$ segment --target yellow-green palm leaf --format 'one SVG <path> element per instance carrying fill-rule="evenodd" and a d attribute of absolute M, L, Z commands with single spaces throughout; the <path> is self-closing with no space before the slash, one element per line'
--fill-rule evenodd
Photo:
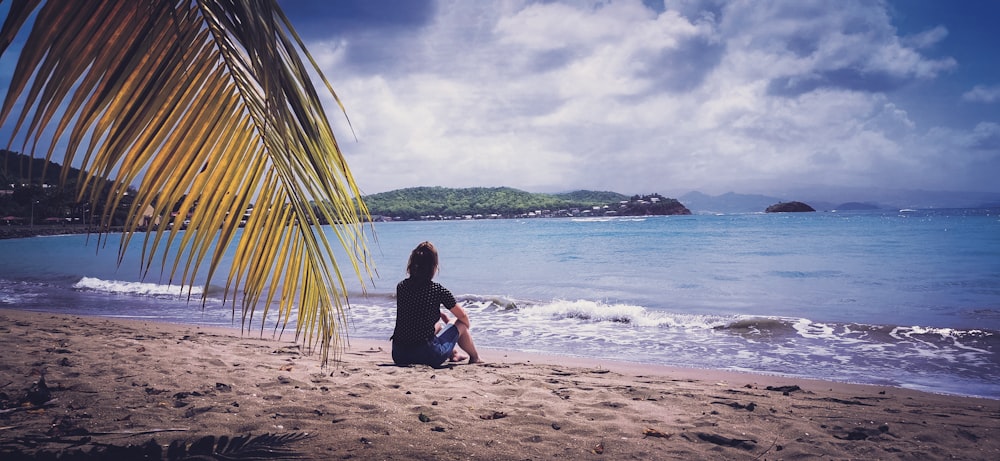
<path fill-rule="evenodd" d="M 142 236 L 145 272 L 155 268 L 170 276 L 171 282 L 190 287 L 201 271 L 210 282 L 223 265 L 223 253 L 234 251 L 226 283 L 226 299 L 239 300 L 245 326 L 262 304 L 265 316 L 272 303 L 286 322 L 296 314 L 296 338 L 310 347 L 321 346 L 324 363 L 345 332 L 345 284 L 327 237 L 314 223 L 333 222 L 336 237 L 346 250 L 352 272 L 360 278 L 370 270 L 361 221 L 367 215 L 355 182 L 343 158 L 301 55 L 309 56 L 274 0 L 48 0 L 11 1 L 0 37 L 0 54 L 5 53 L 16 36 L 26 36 L 0 115 L 0 123 L 13 128 L 12 148 L 48 158 L 64 150 L 63 163 L 86 171 L 81 190 L 92 203 L 103 197 L 100 229 L 107 229 L 130 184 L 136 186 L 120 253 L 137 234 Z M 186 232 L 168 224 L 177 203 L 182 216 L 191 210 Z M 142 234 L 143 214 L 149 208 L 162 219 Z M 103 196 L 95 186 L 112 180 L 116 188 Z M 256 204 L 244 230 L 239 230 L 246 208 Z M 339 104 L 326 78 L 323 84 Z"/>

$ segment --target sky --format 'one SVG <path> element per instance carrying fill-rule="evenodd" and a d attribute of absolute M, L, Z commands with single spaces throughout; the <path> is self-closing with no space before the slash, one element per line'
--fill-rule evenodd
<path fill-rule="evenodd" d="M 796 188 L 839 187 L 1000 193 L 1000 63 L 995 50 L 1000 41 L 1000 0 L 551 0 L 278 0 L 346 107 L 347 118 L 328 95 L 325 101 L 331 123 L 353 174 L 364 195 L 415 186 L 472 187 L 512 187 L 532 192 L 563 192 L 582 189 L 677 197 L 693 190 L 714 195 L 729 192 L 771 194 Z M 0 80 L 8 79 L 14 65 L 0 61 Z"/>
<path fill-rule="evenodd" d="M 836 186 L 842 187 L 1000 192 L 1000 62 L 994 50 L 1000 42 L 1000 2 L 989 0 L 808 1 L 626 0 L 583 1 L 279 0 L 344 103 L 354 133 L 331 101 L 329 115 L 353 174 L 366 194 L 413 186 L 475 187 L 509 186 L 533 192 L 558 192 L 582 189 L 679 195 L 690 191 L 760 193 L 791 187 Z"/>

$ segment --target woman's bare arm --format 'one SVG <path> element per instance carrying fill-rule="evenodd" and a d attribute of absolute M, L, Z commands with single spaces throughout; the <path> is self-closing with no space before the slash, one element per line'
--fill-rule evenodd
<path fill-rule="evenodd" d="M 455 306 L 449 309 L 456 318 L 456 323 L 464 323 L 466 326 L 471 327 L 471 324 L 468 316 L 465 310 L 458 303 Z"/>

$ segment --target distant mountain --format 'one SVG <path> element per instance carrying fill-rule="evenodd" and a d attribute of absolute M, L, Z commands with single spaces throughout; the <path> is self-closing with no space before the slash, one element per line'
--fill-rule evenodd
<path fill-rule="evenodd" d="M 975 208 L 988 207 L 992 204 L 1000 204 L 1000 193 L 994 192 L 959 191 L 937 191 L 846 187 L 819 186 L 812 188 L 800 188 L 781 191 L 780 195 L 788 199 L 800 200 L 814 206 L 818 210 L 840 209 L 838 204 L 849 202 L 858 202 L 876 205 L 881 208 L 892 209 L 908 208 L 915 209 L 944 208 Z M 822 202 L 829 204 L 820 206 Z"/>
<path fill-rule="evenodd" d="M 60 164 L 5 150 L 0 150 L 0 217 L 12 217 L 6 223 L 19 222 L 34 227 L 34 223 L 49 222 L 65 223 L 67 219 L 71 220 L 80 220 L 85 216 L 84 211 L 92 208 L 99 213 L 103 208 L 107 191 L 112 190 L 112 183 L 99 179 L 92 181 L 89 187 L 101 189 L 101 198 L 90 205 L 88 198 L 89 190 L 84 192 L 84 201 L 78 201 L 76 190 L 81 171 L 76 168 L 63 168 Z M 124 219 L 124 211 L 116 213 L 115 224 Z M 66 184 L 60 185 L 61 175 L 66 174 Z M 128 201 L 122 201 L 123 206 L 127 206 Z"/>
<path fill-rule="evenodd" d="M 852 202 L 847 202 L 836 206 L 834 209 L 838 210 L 847 211 L 852 211 L 875 210 L 882 208 L 877 205 L 868 203 Z"/>
<path fill-rule="evenodd" d="M 774 195 L 728 193 L 714 196 L 695 191 L 680 196 L 679 200 L 696 214 L 727 213 L 745 213 L 762 212 L 769 206 L 778 202 L 801 201 L 820 211 L 841 210 L 892 209 L 908 208 L 917 209 L 942 208 L 984 208 L 1000 206 L 1000 193 L 955 191 L 891 190 L 893 189 L 819 187 L 812 189 L 792 189 L 779 192 Z"/>
<path fill-rule="evenodd" d="M 745 213 L 762 212 L 770 205 L 784 201 L 780 198 L 762 195 L 748 194 L 739 194 L 730 192 L 717 196 L 712 196 L 696 191 L 682 195 L 678 199 L 693 212 L 697 214 L 728 213 Z"/>
<path fill-rule="evenodd" d="M 59 184 L 63 168 L 60 164 L 40 158 L 36 158 L 15 152 L 0 149 L 0 190 L 11 189 L 22 184 L 47 184 L 51 185 Z M 74 181 L 80 176 L 80 170 L 76 168 L 69 168 L 67 172 L 67 181 Z"/>

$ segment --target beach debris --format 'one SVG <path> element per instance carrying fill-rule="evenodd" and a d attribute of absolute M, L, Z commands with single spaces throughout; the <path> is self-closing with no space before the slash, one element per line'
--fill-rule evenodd
<path fill-rule="evenodd" d="M 90 431 L 83 429 L 77 432 L 77 435 L 143 435 L 167 432 L 182 432 L 190 430 L 189 428 L 157 428 L 159 429 L 137 430 L 104 431 Z"/>
<path fill-rule="evenodd" d="M 144 388 L 144 392 L 148 395 L 156 395 L 166 393 L 171 391 L 164 389 L 159 389 L 152 387 L 148 387 L 148 386 Z"/>
<path fill-rule="evenodd" d="M 273 354 L 301 355 L 302 351 L 300 345 L 292 345 L 273 350 L 272 353 Z"/>
<path fill-rule="evenodd" d="M 208 412 L 214 408 L 211 406 L 203 406 L 201 407 L 191 407 L 186 410 L 184 414 L 184 418 L 191 418 L 200 414 Z"/>
<path fill-rule="evenodd" d="M 27 398 L 28 402 L 36 406 L 41 406 L 51 400 L 51 392 L 45 382 L 44 375 L 28 389 Z"/>
<path fill-rule="evenodd" d="M 418 415 L 418 419 L 422 422 L 426 423 L 431 421 L 431 418 L 423 413 L 421 413 Z"/>
<path fill-rule="evenodd" d="M 603 454 L 605 449 L 603 442 L 599 442 L 599 443 L 595 445 L 591 452 L 595 454 Z"/>
<path fill-rule="evenodd" d="M 502 411 L 493 411 L 492 413 L 484 415 L 479 415 L 480 419 L 488 420 L 492 420 L 499 419 L 507 417 L 506 413 Z"/>
<path fill-rule="evenodd" d="M 568 389 L 564 388 L 559 388 L 561 389 L 556 389 L 552 390 L 552 393 L 564 400 L 568 400 L 570 398 L 569 391 Z"/>
<path fill-rule="evenodd" d="M 755 403 L 751 402 L 745 405 L 741 404 L 737 402 L 730 402 L 714 401 L 710 404 L 716 404 L 729 406 L 735 409 L 740 410 L 745 409 L 748 411 L 754 411 L 757 405 Z"/>
<path fill-rule="evenodd" d="M 718 445 L 739 448 L 749 450 L 756 448 L 756 441 L 751 439 L 745 439 L 731 438 L 715 434 L 700 432 L 695 434 L 701 440 Z"/>
<path fill-rule="evenodd" d="M 884 434 L 892 435 L 889 431 L 889 427 L 887 424 L 883 424 L 874 429 L 860 427 L 854 427 L 844 435 L 840 435 L 834 434 L 833 437 L 843 440 L 848 440 L 852 441 L 857 440 L 865 440 L 871 437 L 875 437 Z"/>
<path fill-rule="evenodd" d="M 553 422 L 552 424 L 551 422 L 551 427 L 555 430 L 560 430 L 562 426 L 557 423 Z"/>
<path fill-rule="evenodd" d="M 666 438 L 664 439 L 671 438 L 672 434 L 665 433 L 655 429 L 651 428 L 645 428 L 643 431 L 643 437 L 651 437 Z"/>
<path fill-rule="evenodd" d="M 431 431 L 438 432 L 445 432 L 445 428 L 440 426 L 434 426 L 431 430 Z"/>
<path fill-rule="evenodd" d="M 5 459 L 27 459 L 104 460 L 108 459 L 123 460 L 224 460 L 247 459 L 302 459 L 301 454 L 287 446 L 309 437 L 307 433 L 298 432 L 286 434 L 266 434 L 255 436 L 250 435 L 234 437 L 220 436 L 205 436 L 190 443 L 182 439 L 175 440 L 168 445 L 164 456 L 163 447 L 153 439 L 138 445 L 128 444 L 122 445 L 92 442 L 88 437 L 79 440 L 80 444 L 93 444 L 88 448 L 79 448 L 50 451 L 46 450 L 27 452 L 17 449 L 4 451 Z"/>
<path fill-rule="evenodd" d="M 223 383 L 216 383 L 215 386 L 216 390 L 220 392 L 230 392 L 233 390 L 232 389 L 231 385 Z"/>
<path fill-rule="evenodd" d="M 201 397 L 205 395 L 198 391 L 189 391 L 191 392 L 184 391 L 181 392 L 177 392 L 172 396 L 176 399 L 182 399 L 190 397 Z"/>
<path fill-rule="evenodd" d="M 44 377 L 41 377 L 38 381 L 32 384 L 26 392 L 26 396 L 15 399 L 0 391 L 0 414 L 6 414 L 21 411 L 26 411 L 30 413 L 39 413 L 44 412 L 44 408 L 53 405 L 58 399 L 52 397 L 50 390 L 44 381 Z"/>
<path fill-rule="evenodd" d="M 770 391 L 781 392 L 786 396 L 793 392 L 803 390 L 797 385 L 789 385 L 787 386 L 767 386 L 766 390 Z"/>
<path fill-rule="evenodd" d="M 248 435 L 230 438 L 226 436 L 205 436 L 189 444 L 183 441 L 174 441 L 167 447 L 167 459 L 195 459 L 199 457 L 208 457 L 208 459 L 227 459 L 274 458 L 290 458 L 299 457 L 296 452 L 284 446 L 311 437 L 308 433 L 296 432 L 281 435 L 268 433 L 257 436 Z"/>
<path fill-rule="evenodd" d="M 847 400 L 830 397 L 826 397 L 818 400 L 847 405 L 873 406 L 872 404 L 865 403 L 858 400 Z"/>

